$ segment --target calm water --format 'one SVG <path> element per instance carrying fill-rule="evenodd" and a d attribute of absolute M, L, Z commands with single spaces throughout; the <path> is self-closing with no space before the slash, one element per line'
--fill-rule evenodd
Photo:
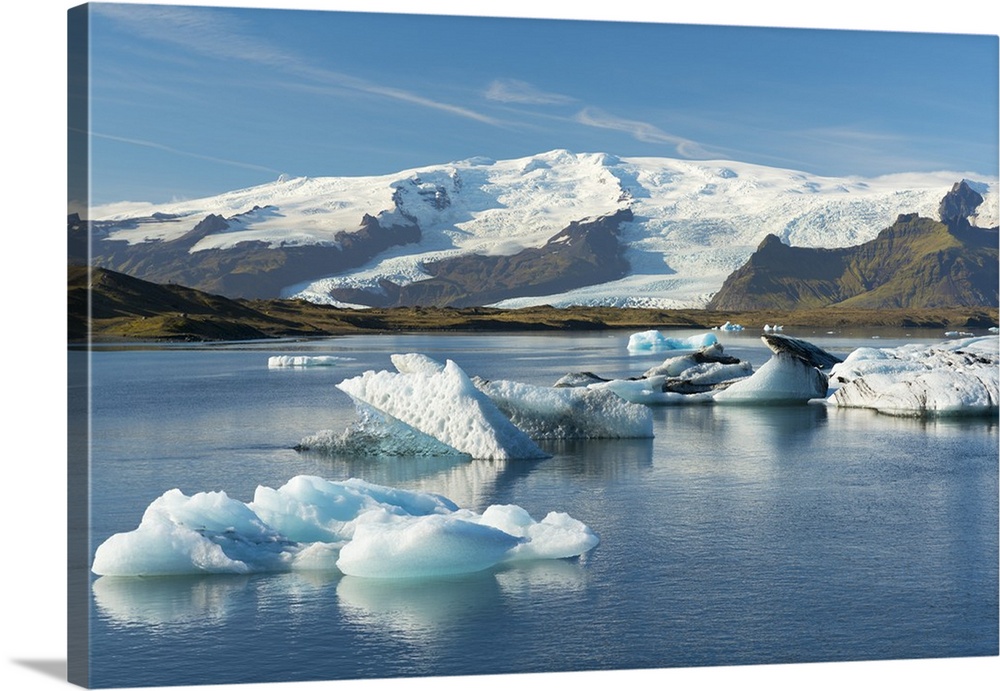
<path fill-rule="evenodd" d="M 92 553 L 107 536 L 136 527 L 147 504 L 174 486 L 188 494 L 217 489 L 248 502 L 258 484 L 277 488 L 295 474 L 316 474 L 335 481 L 357 476 L 371 482 L 442 494 L 477 512 L 492 504 L 517 503 L 539 519 L 551 510 L 567 511 L 601 535 L 601 545 L 581 559 L 495 570 L 471 577 L 382 584 L 328 573 L 140 579 L 92 579 L 91 682 L 94 686 L 137 686 L 878 659 L 996 655 L 998 651 L 998 428 L 996 420 L 919 421 L 808 406 L 774 408 L 676 407 L 655 409 L 655 439 L 550 443 L 546 461 L 495 462 L 413 459 L 336 459 L 293 451 L 300 438 L 324 429 L 342 430 L 354 417 L 354 408 L 334 384 L 367 369 L 390 369 L 389 353 L 416 352 L 454 360 L 470 374 L 549 385 L 569 371 L 589 370 L 605 376 L 635 376 L 667 355 L 628 356 L 626 334 L 549 335 L 360 336 L 312 342 L 188 348 L 103 350 L 93 353 Z M 794 333 L 842 355 L 858 345 L 891 345 L 919 338 L 886 332 L 876 343 L 867 335 Z M 267 357 L 276 354 L 331 354 L 355 359 L 330 368 L 268 370 Z M 726 351 L 760 365 L 769 357 L 755 334 L 720 334 Z"/>

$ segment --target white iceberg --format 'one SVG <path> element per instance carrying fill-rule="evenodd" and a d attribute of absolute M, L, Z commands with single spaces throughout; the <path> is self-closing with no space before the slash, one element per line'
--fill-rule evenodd
<path fill-rule="evenodd" d="M 996 414 L 1000 397 L 998 377 L 1000 370 L 1000 341 L 994 335 L 946 342 L 939 345 L 910 344 L 894 348 L 859 348 L 831 370 L 831 382 L 836 389 L 827 401 L 831 406 L 872 409 L 886 414 L 901 416 Z"/>
<path fill-rule="evenodd" d="M 743 326 L 739 324 L 734 324 L 728 321 L 727 321 L 720 326 L 712 327 L 714 331 L 715 330 L 731 332 L 736 332 L 745 330 Z"/>
<path fill-rule="evenodd" d="M 628 352 L 655 352 L 669 350 L 697 349 L 717 343 L 717 338 L 714 334 L 708 333 L 700 335 L 696 335 L 686 338 L 671 338 L 656 330 L 649 330 L 630 335 L 627 347 Z"/>
<path fill-rule="evenodd" d="M 775 334 L 766 334 L 760 338 L 773 352 L 772 357 L 749 377 L 736 381 L 727 388 L 714 394 L 714 400 L 720 403 L 771 404 L 797 403 L 827 397 L 829 378 L 822 370 L 840 362 L 839 358 L 805 341 Z"/>
<path fill-rule="evenodd" d="M 646 378 L 634 379 L 618 379 L 587 385 L 588 390 L 611 392 L 623 400 L 633 404 L 640 404 L 646 406 L 657 406 L 678 404 L 707 403 L 711 402 L 711 395 L 701 393 L 687 394 L 665 390 L 667 378 L 663 376 Z"/>
<path fill-rule="evenodd" d="M 245 504 L 218 492 L 199 493 L 189 497 L 174 488 L 150 504 L 136 530 L 112 535 L 97 548 L 91 570 L 101 576 L 157 576 L 215 573 L 262 573 L 301 570 L 328 570 L 365 578 L 413 578 L 472 573 L 503 563 L 531 559 L 559 559 L 583 555 L 599 543 L 598 537 L 583 523 L 563 513 L 553 512 L 537 522 L 521 507 L 496 504 L 480 514 L 459 507 L 442 496 L 375 485 L 357 479 L 335 482 L 312 476 L 297 476 L 277 490 L 258 486 L 253 502 Z"/>
<path fill-rule="evenodd" d="M 789 354 L 777 353 L 750 376 L 735 382 L 727 388 L 714 394 L 713 399 L 719 403 L 762 404 L 806 402 L 813 399 L 825 397 L 828 389 L 828 376 L 818 369 Z"/>
<path fill-rule="evenodd" d="M 344 380 L 336 386 L 356 401 L 435 439 L 457 451 L 478 459 L 490 460 L 533 459 L 548 457 L 529 436 L 508 419 L 485 394 L 479 391 L 461 368 L 449 359 L 439 371 L 428 364 L 428 359 L 410 358 L 404 364 L 405 372 L 367 371 L 360 376 Z"/>
<path fill-rule="evenodd" d="M 725 387 L 735 381 L 752 375 L 753 369 L 751 363 L 724 354 L 722 345 L 716 342 L 696 352 L 667 359 L 662 363 L 647 370 L 641 377 L 645 380 L 654 380 L 659 377 L 664 378 L 663 387 L 665 391 L 685 394 L 702 393 Z"/>
<path fill-rule="evenodd" d="M 651 412 L 647 407 L 628 402 L 611 391 L 595 388 L 546 387 L 509 381 L 477 382 L 478 388 L 520 429 L 533 439 L 651 438 L 653 434 L 653 421 Z"/>
<path fill-rule="evenodd" d="M 323 367 L 334 366 L 345 361 L 349 361 L 353 358 L 348 358 L 336 356 L 302 356 L 281 355 L 268 357 L 268 367 L 272 369 L 283 368 L 316 367 Z"/>

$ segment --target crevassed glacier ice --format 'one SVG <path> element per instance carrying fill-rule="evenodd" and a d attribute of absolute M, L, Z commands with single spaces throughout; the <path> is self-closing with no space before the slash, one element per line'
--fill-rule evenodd
<path fill-rule="evenodd" d="M 944 342 L 938 345 L 910 344 L 894 348 L 859 348 L 831 370 L 831 381 L 836 390 L 826 399 L 829 405 L 840 407 L 869 408 L 885 414 L 901 416 L 996 414 L 1000 398 L 1000 340 L 995 335 Z"/>
<path fill-rule="evenodd" d="M 463 370 L 449 359 L 438 372 L 429 358 L 410 358 L 402 365 L 405 372 L 367 371 L 359 376 L 342 381 L 337 386 L 354 399 L 429 436 L 458 451 L 477 459 L 491 460 L 534 459 L 548 457 L 529 436 L 508 419 L 485 394 L 478 390 Z"/>
<path fill-rule="evenodd" d="M 218 492 L 199 493 L 189 497 L 174 488 L 149 505 L 136 530 L 112 535 L 95 552 L 92 570 L 100 576 L 155 576 L 214 573 L 240 574 L 300 570 L 336 570 L 349 575 L 371 578 L 409 578 L 471 573 L 502 563 L 527 559 L 556 559 L 583 555 L 600 541 L 585 524 L 563 513 L 552 512 L 538 522 L 519 506 L 490 506 L 482 515 L 459 507 L 443 496 L 376 485 L 357 479 L 335 482 L 312 476 L 296 476 L 278 490 L 259 486 L 252 502 L 245 504 Z"/>
<path fill-rule="evenodd" d="M 683 339 L 668 337 L 655 329 L 642 332 L 634 333 L 630 335 L 627 347 L 628 352 L 655 352 L 667 350 L 697 349 L 717 343 L 717 338 L 714 334 L 708 333 L 700 335 L 696 335 Z"/>
<path fill-rule="evenodd" d="M 268 367 L 272 369 L 282 368 L 315 367 L 323 367 L 334 366 L 353 359 L 337 356 L 300 356 L 282 355 L 268 357 Z"/>

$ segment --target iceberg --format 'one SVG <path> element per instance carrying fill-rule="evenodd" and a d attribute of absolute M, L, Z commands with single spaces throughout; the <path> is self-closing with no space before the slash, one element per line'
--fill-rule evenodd
<path fill-rule="evenodd" d="M 478 381 L 476 385 L 515 425 L 534 439 L 578 439 L 651 438 L 653 434 L 653 421 L 651 412 L 647 407 L 630 402 L 610 391 L 593 388 L 548 387 L 509 381 Z"/>
<path fill-rule="evenodd" d="M 771 333 L 760 338 L 773 352 L 772 357 L 749 377 L 737 381 L 725 389 L 714 394 L 714 400 L 719 403 L 762 404 L 799 403 L 826 397 L 830 378 L 822 370 L 840 362 L 839 358 L 805 341 Z"/>
<path fill-rule="evenodd" d="M 353 360 L 349 358 L 334 356 L 297 356 L 283 355 L 281 356 L 272 356 L 268 358 L 268 368 L 273 369 L 291 367 L 321 367 L 334 366 L 342 362 Z"/>
<path fill-rule="evenodd" d="M 656 330 L 647 331 L 631 334 L 627 346 L 628 352 L 655 352 L 669 350 L 697 349 L 717 343 L 717 338 L 714 334 L 708 333 L 701 335 L 697 335 L 682 339 L 668 337 Z"/>
<path fill-rule="evenodd" d="M 835 407 L 872 409 L 885 414 L 900 416 L 967 415 L 996 414 L 1000 397 L 998 378 L 1000 367 L 1000 340 L 993 336 L 945 341 L 938 345 L 909 344 L 894 348 L 859 348 L 831 370 L 831 382 L 836 389 L 826 402 Z"/>
<path fill-rule="evenodd" d="M 480 514 L 459 507 L 443 496 L 371 484 L 359 479 L 336 482 L 313 476 L 296 476 L 279 488 L 257 487 L 253 501 L 245 505 L 221 492 L 206 492 L 188 496 L 173 488 L 150 504 L 135 531 L 113 534 L 96 549 L 92 569 L 96 575 L 125 577 L 223 573 L 238 574 L 323 570 L 364 578 L 394 579 L 422 578 L 479 572 L 502 563 L 548 559 L 563 559 L 583 555 L 598 544 L 599 538 L 588 526 L 564 513 L 551 512 L 538 522 L 519 506 L 493 505 Z"/>
<path fill-rule="evenodd" d="M 459 453 L 464 453 L 475 459 L 490 460 L 536 459 L 548 457 L 528 435 L 508 419 L 486 395 L 479 391 L 463 370 L 449 359 L 439 370 L 432 359 L 421 357 L 397 357 L 396 362 L 404 371 L 367 371 L 360 376 L 344 380 L 336 386 L 352 397 L 355 401 L 378 411 L 392 421 L 401 423 L 435 439 Z"/>
<path fill-rule="evenodd" d="M 725 331 L 730 332 L 734 332 L 743 331 L 744 327 L 739 324 L 734 324 L 728 321 L 721 325 L 722 326 L 713 327 L 713 330 Z"/>

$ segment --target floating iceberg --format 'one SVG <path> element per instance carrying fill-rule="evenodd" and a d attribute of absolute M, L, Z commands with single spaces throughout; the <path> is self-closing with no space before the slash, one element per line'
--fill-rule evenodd
<path fill-rule="evenodd" d="M 727 320 L 723 325 L 717 327 L 713 327 L 713 330 L 726 331 L 732 332 L 743 331 L 744 327 L 739 324 L 733 324 Z"/>
<path fill-rule="evenodd" d="M 375 410 L 395 422 L 399 422 L 435 439 L 458 452 L 476 459 L 492 460 L 533 459 L 548 457 L 529 436 L 508 419 L 485 394 L 479 391 L 463 370 L 450 360 L 438 369 L 435 362 L 424 356 L 396 357 L 396 362 L 404 371 L 397 372 L 369 370 L 357 377 L 344 380 L 337 386 L 356 401 Z"/>
<path fill-rule="evenodd" d="M 717 338 L 714 334 L 708 333 L 701 335 L 697 335 L 682 339 L 666 337 L 663 333 L 655 330 L 651 330 L 630 335 L 627 347 L 628 352 L 655 352 L 669 350 L 697 349 L 717 343 Z"/>
<path fill-rule="evenodd" d="M 725 389 L 714 394 L 715 401 L 721 403 L 760 404 L 806 402 L 814 399 L 827 397 L 829 376 L 821 370 L 840 362 L 839 358 L 805 341 L 775 334 L 766 334 L 760 338 L 774 353 L 770 359 L 749 377 L 735 382 Z"/>
<path fill-rule="evenodd" d="M 628 402 L 611 391 L 592 388 L 547 387 L 508 381 L 477 382 L 478 388 L 519 428 L 535 439 L 651 438 L 653 434 L 653 423 L 651 411 L 647 407 Z"/>
<path fill-rule="evenodd" d="M 477 459 L 500 460 L 541 458 L 548 456 L 535 443 L 535 439 L 652 438 L 652 415 L 645 406 L 635 405 L 608 391 L 537 386 L 513 381 L 489 381 L 469 377 L 453 362 L 441 363 L 421 354 L 392 354 L 391 359 L 398 372 L 368 372 L 337 385 L 355 400 L 360 419 L 342 433 L 322 432 L 302 440 L 298 446 L 327 452 L 372 455 L 463 455 Z"/>
<path fill-rule="evenodd" d="M 334 366 L 342 362 L 352 360 L 352 358 L 347 358 L 335 356 L 294 356 L 284 355 L 282 356 L 271 356 L 268 360 L 268 367 L 273 369 L 277 368 L 296 367 L 317 367 Z"/>
<path fill-rule="evenodd" d="M 841 407 L 868 408 L 887 414 L 901 416 L 995 414 L 1000 398 L 998 379 L 1000 342 L 994 335 L 947 342 L 933 346 L 910 344 L 895 348 L 859 348 L 831 370 L 831 381 L 837 390 L 826 400 L 831 405 Z"/>
<path fill-rule="evenodd" d="M 765 404 L 802 402 L 825 397 L 828 391 L 828 377 L 823 371 L 841 360 L 808 342 L 769 332 L 760 338 L 774 353 L 770 360 L 755 371 L 750 363 L 724 354 L 722 345 L 717 342 L 706 345 L 696 352 L 670 358 L 635 378 L 606 380 L 590 372 L 570 373 L 556 382 L 556 387 L 585 387 L 590 390 L 608 390 L 629 402 L 649 405 L 718 403 Z"/>
<path fill-rule="evenodd" d="M 460 508 L 443 496 L 374 485 L 357 479 L 335 482 L 312 476 L 296 476 L 278 490 L 259 486 L 249 505 L 230 498 L 223 492 L 199 493 L 189 497 L 174 488 L 149 505 L 137 529 L 112 535 L 96 549 L 92 570 L 101 576 L 157 576 L 212 573 L 246 574 L 300 570 L 337 570 L 348 575 L 371 578 L 411 578 L 473 573 L 503 563 L 528 559 L 558 559 L 583 555 L 600 541 L 587 526 L 566 514 L 554 511 L 538 522 L 519 506 L 493 505 L 480 514 Z"/>

